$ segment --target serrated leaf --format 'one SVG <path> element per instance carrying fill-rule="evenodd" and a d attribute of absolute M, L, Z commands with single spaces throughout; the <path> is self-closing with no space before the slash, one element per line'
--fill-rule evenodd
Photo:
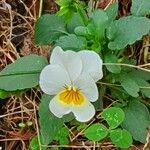
<path fill-rule="evenodd" d="M 144 143 L 146 142 L 147 129 L 150 124 L 150 115 L 148 110 L 147 107 L 138 100 L 132 100 L 132 98 L 129 102 L 129 104 L 125 107 L 123 109 L 125 113 L 125 118 L 122 124 L 122 127 L 128 130 L 132 135 L 135 140 Z"/>
<path fill-rule="evenodd" d="M 94 31 L 96 31 L 92 34 L 96 34 L 94 35 L 98 38 L 96 39 L 102 40 L 105 36 L 105 30 L 108 24 L 108 17 L 106 13 L 107 12 L 102 11 L 104 10 L 98 9 L 94 11 L 90 17 L 91 19 L 91 25 L 92 23 L 91 27 L 93 24 Z"/>
<path fill-rule="evenodd" d="M 105 11 L 106 12 L 109 19 L 109 23 L 110 23 L 117 17 L 118 11 L 118 3 L 114 3 L 110 5 Z"/>
<path fill-rule="evenodd" d="M 105 138 L 108 134 L 108 130 L 104 125 L 97 123 L 96 124 L 92 124 L 88 129 L 86 129 L 84 133 L 85 137 L 86 137 L 90 140 L 95 141 L 99 141 Z"/>
<path fill-rule="evenodd" d="M 44 45 L 49 44 L 53 42 L 58 39 L 61 35 L 63 35 L 66 31 L 65 27 L 66 25 L 62 17 L 61 17 L 54 15 L 47 14 L 42 16 L 37 20 L 35 27 L 35 43 L 40 45 Z"/>
<path fill-rule="evenodd" d="M 150 20 L 148 18 L 144 17 L 139 17 L 129 16 L 127 17 L 123 17 L 118 20 L 114 21 L 109 27 L 107 31 L 107 37 L 109 38 L 110 42 L 109 41 L 108 47 L 113 50 L 119 50 L 125 48 L 129 43 L 130 45 L 132 44 L 136 42 L 136 41 L 141 39 L 143 35 L 145 35 L 149 33 L 150 29 Z"/>
<path fill-rule="evenodd" d="M 30 55 L 28 56 L 27 56 L 20 58 L 13 63 L 7 66 L 0 72 L 0 89 L 8 91 L 12 91 L 25 89 L 34 87 L 38 85 L 39 81 L 39 77 L 41 70 L 48 64 L 47 59 L 41 56 L 35 55 Z"/>
<path fill-rule="evenodd" d="M 133 141 L 132 138 L 131 134 L 126 130 L 124 129 L 115 129 L 117 130 L 112 130 L 110 133 L 110 137 L 112 141 L 112 143 L 116 145 L 117 147 L 122 148 L 129 148 L 132 144 Z"/>
<path fill-rule="evenodd" d="M 118 59 L 115 55 L 111 54 L 107 54 L 105 57 L 105 63 L 117 63 L 118 61 Z M 112 65 L 106 65 L 107 70 L 113 73 L 117 74 L 121 72 L 121 67 L 120 66 Z"/>
<path fill-rule="evenodd" d="M 112 107 L 108 108 L 102 112 L 101 116 L 105 119 L 103 120 L 106 120 L 110 128 L 111 129 L 115 129 L 117 127 L 123 122 L 125 115 L 122 109 L 120 108 L 115 107 Z"/>
<path fill-rule="evenodd" d="M 61 47 L 65 50 L 71 50 L 69 49 L 77 51 L 84 49 L 86 47 L 87 43 L 85 38 L 80 36 L 76 36 L 75 34 L 69 34 L 71 35 L 62 36 L 56 41 L 56 45 Z"/>
<path fill-rule="evenodd" d="M 138 92 L 140 91 L 138 84 L 132 79 L 128 76 L 124 76 L 126 77 L 122 80 L 124 81 L 121 81 L 121 85 L 127 93 L 133 97 L 138 97 L 139 96 Z"/>
<path fill-rule="evenodd" d="M 132 0 L 131 13 L 136 16 L 141 16 L 150 15 L 150 0 Z"/>
<path fill-rule="evenodd" d="M 32 150 L 39 150 L 41 148 L 39 146 L 38 137 L 36 136 L 32 138 L 30 142 L 29 149 Z"/>
<path fill-rule="evenodd" d="M 39 108 L 38 115 L 39 113 L 39 123 L 40 127 L 41 141 L 42 144 L 46 145 L 53 141 L 53 140 L 63 125 L 63 120 L 54 116 L 50 111 L 49 108 L 49 103 L 52 98 L 52 97 L 47 95 L 43 95 L 41 101 Z"/>

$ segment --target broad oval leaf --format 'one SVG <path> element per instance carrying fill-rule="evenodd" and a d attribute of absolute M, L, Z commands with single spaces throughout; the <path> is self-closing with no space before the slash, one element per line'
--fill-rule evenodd
<path fill-rule="evenodd" d="M 125 48 L 129 43 L 130 45 L 132 44 L 138 40 L 139 40 L 143 37 L 141 36 L 148 34 L 150 30 L 150 20 L 148 18 L 144 17 L 139 17 L 129 16 L 127 17 L 123 17 L 118 20 L 114 21 L 109 27 L 107 31 L 107 37 L 108 37 L 110 41 L 108 45 L 109 48 L 113 50 L 119 50 Z"/>
<path fill-rule="evenodd" d="M 63 120 L 54 116 L 50 111 L 49 108 L 49 103 L 52 98 L 53 97 L 45 94 L 42 97 L 41 102 L 39 106 L 39 112 L 38 110 L 39 118 L 40 131 L 41 139 L 41 144 L 46 145 L 47 145 L 54 140 L 55 137 L 61 128 L 62 128 L 63 124 Z"/>
<path fill-rule="evenodd" d="M 106 65 L 107 70 L 113 73 L 117 74 L 121 72 L 121 67 L 120 66 L 112 65 L 108 65 L 110 64 Z M 118 59 L 115 55 L 111 54 L 107 54 L 105 57 L 105 63 L 117 63 Z"/>
<path fill-rule="evenodd" d="M 37 20 L 35 27 L 35 43 L 40 45 L 44 45 L 49 44 L 56 40 L 62 35 L 66 32 L 65 25 L 65 23 L 63 19 L 64 18 L 54 15 L 47 14 L 42 16 Z"/>
<path fill-rule="evenodd" d="M 65 50 L 71 50 L 69 49 L 76 51 L 82 50 L 82 49 L 86 48 L 87 42 L 85 38 L 81 36 L 77 36 L 74 34 L 70 34 L 68 35 L 62 36 L 56 41 L 56 45 L 61 47 Z"/>
<path fill-rule="evenodd" d="M 110 137 L 112 141 L 112 143 L 116 145 L 117 147 L 122 148 L 129 148 L 132 144 L 133 141 L 132 138 L 131 134 L 126 130 L 124 129 L 114 129 L 116 130 L 112 130 L 110 133 Z"/>
<path fill-rule="evenodd" d="M 130 77 L 126 76 L 121 83 L 121 85 L 127 93 L 133 97 L 138 97 L 139 96 L 138 92 L 140 91 L 138 84 L 132 79 Z"/>
<path fill-rule="evenodd" d="M 90 140 L 95 141 L 99 141 L 105 138 L 108 134 L 108 130 L 104 125 L 97 123 L 96 124 L 92 124 L 88 129 L 86 129 L 84 133 L 85 137 L 86 137 Z"/>
<path fill-rule="evenodd" d="M 25 89 L 34 87 L 38 85 L 39 83 L 39 77 L 41 70 L 48 64 L 47 59 L 41 56 L 35 55 L 30 55 L 28 56 L 27 56 L 20 58 L 13 63 L 7 66 L 0 72 L 0 89 L 8 91 L 12 91 Z"/>
<path fill-rule="evenodd" d="M 124 111 L 120 108 L 116 107 L 111 107 L 109 108 L 108 108 L 101 113 L 103 114 L 101 114 L 104 119 L 105 120 L 106 120 L 110 128 L 110 129 L 114 129 L 120 125 L 123 121 L 125 117 Z"/>
<path fill-rule="evenodd" d="M 147 129 L 150 124 L 150 114 L 146 106 L 139 101 L 140 100 L 134 100 L 136 99 L 132 100 L 132 98 L 129 102 L 129 104 L 125 107 L 123 109 L 125 113 L 125 118 L 122 124 L 122 127 L 128 130 L 132 135 L 135 140 L 144 143 L 146 142 L 147 130 Z"/>
<path fill-rule="evenodd" d="M 136 16 L 141 16 L 150 15 L 150 0 L 132 0 L 131 13 Z"/>

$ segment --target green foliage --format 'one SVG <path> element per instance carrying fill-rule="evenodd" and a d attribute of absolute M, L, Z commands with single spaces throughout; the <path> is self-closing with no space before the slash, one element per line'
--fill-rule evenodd
<path fill-rule="evenodd" d="M 117 130 L 112 130 L 110 133 L 110 137 L 112 141 L 112 143 L 116 145 L 117 147 L 124 148 L 129 148 L 132 144 L 133 141 L 132 138 L 131 134 L 126 130 L 125 129 L 121 130 L 123 129 L 115 129 Z"/>
<path fill-rule="evenodd" d="M 109 108 L 108 108 L 102 112 L 101 116 L 106 120 L 110 128 L 110 129 L 114 129 L 118 127 L 123 121 L 125 117 L 125 115 L 122 109 L 120 108 L 115 107 L 111 107 Z"/>
<path fill-rule="evenodd" d="M 123 17 L 118 20 L 114 21 L 110 26 L 107 31 L 107 37 L 108 37 L 110 41 L 108 45 L 109 48 L 113 50 L 119 50 L 125 48 L 128 44 L 132 44 L 138 40 L 139 40 L 143 37 L 141 36 L 148 34 L 150 30 L 150 20 L 144 17 L 139 17 L 129 16 L 127 17 Z"/>
<path fill-rule="evenodd" d="M 51 113 L 48 106 L 49 106 L 49 103 L 52 98 L 52 97 L 47 95 L 43 95 L 41 101 L 41 102 L 39 106 L 39 112 L 38 110 L 39 116 L 39 122 L 40 128 L 41 142 L 43 145 L 47 145 L 51 142 L 52 142 L 55 137 L 56 136 L 63 125 L 63 120 L 56 117 Z"/>
<path fill-rule="evenodd" d="M 39 45 L 43 45 L 52 43 L 53 42 L 59 38 L 60 36 L 65 34 L 66 33 L 66 29 L 65 25 L 66 26 L 65 22 L 62 17 L 58 17 L 60 16 L 46 14 L 46 15 L 41 16 L 37 21 L 36 23 L 35 30 L 35 43 Z"/>
<path fill-rule="evenodd" d="M 16 62 L 9 65 L 0 72 L 0 89 L 8 91 L 12 91 L 25 89 L 34 87 L 38 85 L 39 79 L 39 75 L 41 71 L 48 63 L 46 59 L 44 57 L 35 55 L 30 55 L 21 58 L 15 61 Z"/>
<path fill-rule="evenodd" d="M 104 59 L 105 63 L 117 63 L 118 61 L 118 59 L 115 55 L 111 54 L 107 54 L 105 57 L 105 61 Z M 107 65 L 106 67 L 108 70 L 109 71 L 113 73 L 117 74 L 121 72 L 121 68 L 118 64 L 118 66 L 112 65 Z"/>
<path fill-rule="evenodd" d="M 138 93 L 140 89 L 139 88 L 138 84 L 131 78 L 129 76 L 125 76 L 123 79 L 123 82 L 122 80 L 121 85 L 125 90 L 128 94 L 134 97 L 138 97 L 140 95 Z"/>
<path fill-rule="evenodd" d="M 60 129 L 55 138 L 55 140 L 59 141 L 60 146 L 61 145 L 65 145 L 69 144 L 68 135 L 69 137 L 69 132 L 68 128 L 64 127 Z"/>
<path fill-rule="evenodd" d="M 129 104 L 125 107 L 123 109 L 125 113 L 125 119 L 122 124 L 122 127 L 126 129 L 131 133 L 133 137 L 136 141 L 141 141 L 139 142 L 145 143 L 146 140 L 147 128 L 149 126 L 150 122 L 150 115 L 148 110 L 147 107 L 138 100 L 134 99 L 135 100 L 131 99 L 129 102 Z"/>
<path fill-rule="evenodd" d="M 90 140 L 95 141 L 99 141 L 105 138 L 108 134 L 108 130 L 104 125 L 97 123 L 96 124 L 92 124 L 88 129 L 86 129 L 84 133 L 86 137 Z"/>
<path fill-rule="evenodd" d="M 11 93 L 0 89 L 0 99 L 5 99 L 11 96 Z"/>
<path fill-rule="evenodd" d="M 131 13 L 136 16 L 141 16 L 150 15 L 150 1 L 148 0 L 132 0 L 132 2 Z"/>
<path fill-rule="evenodd" d="M 32 150 L 39 150 L 40 149 L 39 145 L 38 138 L 36 135 L 35 138 L 34 136 L 30 142 L 29 149 Z"/>
<path fill-rule="evenodd" d="M 70 34 L 68 35 L 62 36 L 56 41 L 56 45 L 61 47 L 66 50 L 71 50 L 78 51 L 83 49 L 86 48 L 87 43 L 85 38 L 80 36 L 76 36 L 75 34 Z"/>
<path fill-rule="evenodd" d="M 110 23 L 117 17 L 118 11 L 118 3 L 114 3 L 110 5 L 105 11 L 106 12 L 109 19 L 109 23 Z"/>

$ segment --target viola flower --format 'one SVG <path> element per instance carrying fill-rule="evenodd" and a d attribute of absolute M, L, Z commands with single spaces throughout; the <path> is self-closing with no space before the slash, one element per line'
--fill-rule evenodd
<path fill-rule="evenodd" d="M 98 98 L 98 90 L 95 82 L 96 82 L 103 77 L 102 66 L 102 61 L 99 55 L 96 53 L 92 51 L 85 50 L 77 52 L 71 51 L 72 50 L 64 51 L 59 47 L 58 46 L 54 48 L 50 58 L 50 65 L 47 65 L 42 71 L 40 75 L 40 79 L 39 83 L 41 88 L 44 93 L 51 95 L 55 95 L 53 99 L 51 100 L 49 104 L 49 108 L 52 113 L 59 118 L 63 117 L 64 115 L 69 113 L 72 112 L 78 121 L 83 122 L 89 121 L 95 114 L 95 109 L 91 102 L 95 102 Z"/>

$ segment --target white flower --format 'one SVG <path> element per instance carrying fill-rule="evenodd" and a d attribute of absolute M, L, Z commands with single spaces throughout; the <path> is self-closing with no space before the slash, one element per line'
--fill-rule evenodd
<path fill-rule="evenodd" d="M 50 65 L 46 66 L 42 71 L 40 75 L 40 79 L 39 83 L 41 88 L 44 93 L 51 95 L 55 95 L 53 99 L 50 102 L 49 107 L 51 112 L 56 116 L 60 118 L 64 115 L 73 112 L 73 113 L 78 121 L 83 122 L 89 121 L 94 115 L 95 113 L 95 109 L 93 105 L 89 102 L 95 102 L 98 98 L 98 91 L 97 87 L 95 83 L 97 81 L 103 77 L 102 68 L 102 61 L 98 54 L 92 51 L 85 50 L 77 52 L 76 52 L 69 50 L 64 52 L 61 48 L 61 47 L 56 46 L 53 50 L 50 60 Z"/>

